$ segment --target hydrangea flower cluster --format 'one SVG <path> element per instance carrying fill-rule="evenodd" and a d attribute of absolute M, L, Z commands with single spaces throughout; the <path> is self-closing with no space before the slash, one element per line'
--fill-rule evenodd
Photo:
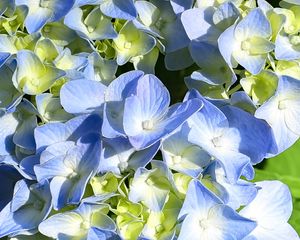
<path fill-rule="evenodd" d="M 280 8 L 271 6 L 266 0 L 8 0 L 1 0 L 0 8 L 0 236 L 13 240 L 39 239 L 82 240 L 110 239 L 139 240 L 241 240 L 295 240 L 300 238 L 288 221 L 293 210 L 291 193 L 286 185 L 278 181 L 266 181 L 252 182 L 256 174 L 253 166 L 290 148 L 300 137 L 300 0 L 283 0 Z M 181 102 L 172 103 L 170 93 L 161 80 L 156 77 L 157 64 L 162 55 L 166 70 L 183 72 L 188 90 Z"/>

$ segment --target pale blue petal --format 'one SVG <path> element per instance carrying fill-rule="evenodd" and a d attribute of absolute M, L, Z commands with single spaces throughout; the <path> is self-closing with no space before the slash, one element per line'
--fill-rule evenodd
<path fill-rule="evenodd" d="M 277 35 L 275 43 L 275 58 L 278 60 L 286 60 L 286 61 L 299 59 L 300 57 L 300 53 L 299 49 L 291 44 L 290 41 L 289 36 L 283 32 L 281 32 Z"/>
<path fill-rule="evenodd" d="M 135 170 L 139 168 L 140 167 L 144 167 L 151 161 L 158 151 L 160 147 L 160 142 L 157 142 L 151 146 L 141 151 L 138 151 L 133 154 L 130 158 L 128 163 L 128 167 L 131 169 Z"/>
<path fill-rule="evenodd" d="M 100 133 L 101 131 L 102 124 L 102 120 L 100 116 L 96 114 L 89 114 L 85 115 L 82 115 L 74 118 L 65 123 L 65 126 L 70 133 L 71 133 L 66 140 L 75 141 L 84 135 L 88 134 L 89 133 Z"/>
<path fill-rule="evenodd" d="M 237 25 L 235 29 L 235 37 L 239 38 L 246 39 L 250 37 L 256 37 L 258 36 L 264 38 L 268 38 L 270 37 L 272 33 L 272 29 L 270 24 L 267 18 L 264 14 L 261 9 L 257 8 L 251 10 Z"/>
<path fill-rule="evenodd" d="M 176 14 L 178 14 L 184 12 L 184 11 L 189 9 L 191 8 L 193 4 L 193 0 L 171 0 L 170 2 L 175 13 Z"/>
<path fill-rule="evenodd" d="M 31 155 L 33 156 L 29 156 L 22 159 L 19 165 L 20 165 L 20 170 L 21 168 L 22 172 L 21 174 L 26 178 L 31 180 L 36 179 L 36 177 L 34 171 L 34 167 L 35 165 L 41 163 L 39 162 L 40 158 L 40 155 Z"/>
<path fill-rule="evenodd" d="M 52 144 L 59 142 L 65 141 L 71 133 L 68 131 L 63 123 L 49 123 L 44 125 L 40 126 L 35 129 L 34 134 L 36 142 L 36 147 L 38 152 L 42 150 L 46 147 Z"/>
<path fill-rule="evenodd" d="M 44 8 L 39 8 L 38 10 L 33 13 L 32 13 L 26 17 L 25 21 L 25 25 L 27 29 L 27 31 L 31 34 L 36 32 L 40 30 L 51 18 L 52 13 L 50 9 Z M 29 7 L 30 9 L 30 6 Z"/>
<path fill-rule="evenodd" d="M 283 223 L 288 221 L 292 213 L 293 206 L 292 205 L 292 199 L 290 191 L 288 187 L 284 184 L 278 181 L 262 181 L 255 184 L 260 188 L 257 195 L 255 199 L 243 209 L 240 212 L 243 216 L 254 219 L 256 220 L 259 226 L 265 227 L 267 232 L 267 228 L 271 229 Z"/>
<path fill-rule="evenodd" d="M 225 114 L 229 122 L 229 127 L 238 129 L 240 134 L 240 138 L 239 151 L 244 154 L 250 157 L 252 164 L 256 164 L 262 161 L 266 157 L 268 153 L 277 153 L 277 147 L 273 135 L 273 133 L 270 127 L 266 122 L 256 118 L 252 115 L 238 108 L 231 106 L 226 106 L 221 109 Z"/>
<path fill-rule="evenodd" d="M 225 239 L 229 239 L 234 238 L 239 239 L 243 239 L 256 227 L 256 223 L 255 222 L 241 216 L 231 208 L 225 205 L 216 205 L 211 209 L 209 214 L 211 218 L 215 218 L 214 219 L 211 224 L 213 225 L 216 230 L 216 239 L 220 240 Z"/>
<path fill-rule="evenodd" d="M 1 51 L 0 56 L 0 67 L 2 67 L 4 65 L 11 55 L 10 53 L 2 53 Z"/>
<path fill-rule="evenodd" d="M 104 137 L 112 138 L 125 135 L 123 127 L 123 120 L 124 102 L 125 98 L 132 95 L 136 93 L 136 88 L 138 81 L 144 74 L 142 71 L 130 71 L 121 75 L 113 81 L 108 87 L 105 94 L 105 100 L 106 102 L 104 106 L 103 120 L 102 133 Z"/>
<path fill-rule="evenodd" d="M 212 8 L 208 7 L 209 8 L 198 8 L 190 9 L 182 13 L 181 17 L 182 23 L 187 34 L 190 40 L 199 39 L 197 40 L 206 41 L 215 41 L 218 37 L 220 35 L 221 31 L 214 26 L 213 19 L 213 14 L 215 10 L 211 7 Z"/>
<path fill-rule="evenodd" d="M 235 51 L 233 54 L 234 59 L 242 66 L 248 71 L 252 74 L 255 75 L 261 72 L 261 71 L 264 67 L 266 62 L 267 54 L 255 55 L 250 55 L 246 52 L 241 50 L 239 51 Z"/>
<path fill-rule="evenodd" d="M 234 35 L 235 29 L 235 25 L 232 25 L 232 26 L 228 28 L 222 33 L 218 39 L 218 46 L 221 54 L 227 63 L 230 67 L 236 67 L 237 63 L 236 65 L 234 58 L 233 60 L 232 54 L 234 50 L 234 45 L 235 39 Z M 229 42 L 233 44 L 228 44 Z"/>
<path fill-rule="evenodd" d="M 60 0 L 53 0 L 50 6 L 51 7 L 53 12 L 50 21 L 53 22 L 58 21 L 70 11 L 74 4 L 75 0 L 62 1 Z"/>
<path fill-rule="evenodd" d="M 110 0 L 108 1 L 102 1 L 101 5 L 100 3 L 100 8 L 103 13 L 108 16 L 114 18 L 118 18 L 122 19 L 131 20 L 135 19 L 137 16 L 137 12 L 135 8 L 134 4 L 132 0 Z"/>
<path fill-rule="evenodd" d="M 138 82 L 136 93 L 137 97 L 140 99 L 142 106 L 142 113 L 146 119 L 154 118 L 158 118 L 166 112 L 169 106 L 170 102 L 170 95 L 167 89 L 159 79 L 155 75 L 149 74 L 141 78 Z M 124 110 L 126 112 L 126 106 Z"/>
<path fill-rule="evenodd" d="M 80 236 L 81 234 L 81 224 L 83 220 L 81 216 L 78 213 L 74 212 L 68 212 L 64 213 L 59 213 L 54 215 L 50 217 L 44 221 L 39 225 L 39 231 L 43 234 L 49 237 L 53 238 L 57 238 L 62 235 L 73 236 Z"/>
<path fill-rule="evenodd" d="M 192 180 L 189 184 L 185 200 L 178 216 L 178 220 L 183 218 L 187 215 L 191 214 L 195 212 L 201 216 L 202 215 L 206 215 L 212 206 L 219 204 L 222 204 L 222 201 L 214 194 L 203 185 L 200 181 L 196 180 Z"/>
<path fill-rule="evenodd" d="M 103 239 L 112 240 L 122 240 L 122 239 L 116 232 L 92 227 L 89 231 L 88 233 L 87 240 Z"/>
<path fill-rule="evenodd" d="M 7 113 L 9 114 L 4 114 L 2 117 L 0 114 L 0 126 L 1 124 L 0 133 L 0 155 L 9 155 L 13 153 L 14 151 L 15 146 L 13 142 L 13 136 L 19 124 L 19 121 L 16 114 L 12 113 Z"/>
<path fill-rule="evenodd" d="M 35 150 L 36 146 L 34 136 L 34 130 L 37 126 L 37 119 L 35 115 L 33 115 L 24 119 L 23 121 L 17 129 L 14 135 L 13 140 L 15 144 L 23 148 L 30 150 Z"/>
<path fill-rule="evenodd" d="M 182 124 L 192 115 L 202 107 L 202 102 L 196 99 L 194 99 L 174 106 L 170 109 L 167 115 L 162 119 L 156 123 L 154 122 L 153 129 L 149 130 L 144 130 L 143 127 L 142 112 L 137 115 L 129 114 L 129 112 L 124 112 L 124 126 L 126 134 L 129 136 L 129 140 L 133 146 L 137 149 L 143 149 L 153 144 L 158 141 L 164 136 L 170 133 Z M 131 110 L 140 108 L 137 104 L 136 98 L 132 97 L 127 99 L 125 105 L 125 110 L 128 103 L 127 107 L 132 106 L 130 101 L 135 101 L 135 105 L 136 107 Z M 131 123 L 135 122 L 136 125 Z M 137 112 L 134 113 L 138 114 Z"/>
<path fill-rule="evenodd" d="M 51 191 L 53 208 L 56 210 L 58 210 L 62 208 L 68 203 L 68 199 L 70 192 L 70 191 L 74 185 L 74 182 L 73 182 L 67 178 L 58 176 L 57 176 L 53 178 L 50 183 L 50 189 Z"/>
<path fill-rule="evenodd" d="M 64 160 L 65 156 L 60 156 L 51 159 L 44 163 L 40 165 L 35 165 L 34 167 L 34 171 L 38 181 L 42 181 L 46 179 L 51 179 L 56 176 L 60 176 L 67 177 L 70 173 L 67 167 L 64 163 Z"/>
<path fill-rule="evenodd" d="M 217 28 L 221 29 L 219 30 L 224 30 L 230 26 L 233 25 L 237 18 L 240 17 L 240 13 L 238 8 L 237 8 L 233 2 L 229 1 L 227 2 L 225 2 L 219 6 L 216 10 L 213 15 L 213 21 Z"/>
<path fill-rule="evenodd" d="M 105 85 L 101 84 L 100 82 L 87 80 L 76 80 L 65 83 L 63 86 L 60 93 L 61 104 L 66 111 L 73 114 L 82 114 L 91 113 L 95 111 L 100 111 L 101 106 L 104 102 L 104 93 L 106 89 Z"/>
<path fill-rule="evenodd" d="M 23 179 L 19 181 L 18 181 L 15 186 L 14 189 L 14 195 L 10 204 L 10 208 L 12 212 L 14 212 L 18 210 L 27 203 L 30 199 L 30 182 Z"/>
<path fill-rule="evenodd" d="M 125 100 L 125 98 L 135 93 L 136 86 L 138 81 L 144 74 L 142 71 L 134 70 L 136 71 L 130 71 L 121 75 L 112 82 L 108 87 L 105 96 L 105 100 L 108 101 L 118 101 Z"/>
<path fill-rule="evenodd" d="M 14 188 L 16 182 L 22 178 L 20 177 L 22 177 L 14 167 L 7 165 L 2 164 L 1 166 L 0 164 L 0 180 L 1 184 L 3 184 L 1 189 L 0 192 L 1 197 L 0 202 L 0 212 L 11 200 L 13 196 Z"/>
<path fill-rule="evenodd" d="M 96 5 L 100 4 L 103 0 L 75 0 L 75 2 L 74 6 L 76 6 L 80 7 L 84 5 Z"/>

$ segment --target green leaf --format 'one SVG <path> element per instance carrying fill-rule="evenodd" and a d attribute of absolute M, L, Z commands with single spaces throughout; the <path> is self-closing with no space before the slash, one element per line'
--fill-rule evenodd
<path fill-rule="evenodd" d="M 283 175 L 293 176 L 299 179 L 300 179 L 300 170 L 299 172 L 300 166 L 300 140 L 298 140 L 293 146 L 284 152 L 273 158 L 271 158 L 266 161 L 266 165 L 263 170 L 266 170 L 270 172 L 274 172 Z"/>

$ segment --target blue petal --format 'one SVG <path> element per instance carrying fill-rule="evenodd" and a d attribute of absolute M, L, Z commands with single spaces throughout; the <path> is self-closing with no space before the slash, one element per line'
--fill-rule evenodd
<path fill-rule="evenodd" d="M 225 30 L 220 36 L 218 39 L 218 45 L 220 52 L 227 63 L 230 67 L 236 67 L 237 65 L 235 61 L 232 56 L 232 55 L 234 48 L 234 44 L 228 44 L 229 42 L 233 43 L 235 40 L 234 35 L 235 29 L 235 25 L 233 25 Z"/>
<path fill-rule="evenodd" d="M 36 179 L 36 177 L 34 171 L 34 166 L 37 164 L 39 164 L 40 156 L 41 155 L 31 155 L 33 156 L 29 156 L 22 159 L 19 165 L 20 165 L 21 173 L 24 177 L 31 180 Z"/>
<path fill-rule="evenodd" d="M 193 0 L 171 0 L 170 2 L 175 13 L 176 14 L 178 14 L 184 12 L 184 11 L 189 9 L 192 8 L 193 2 Z"/>
<path fill-rule="evenodd" d="M 108 16 L 114 18 L 118 18 L 122 19 L 131 20 L 135 19 L 137 16 L 137 12 L 135 8 L 134 4 L 132 0 L 110 0 L 108 1 L 102 1 L 101 5 L 100 3 L 100 8 L 103 13 Z"/>
<path fill-rule="evenodd" d="M 53 0 L 51 4 L 52 11 L 53 11 L 50 21 L 53 22 L 58 21 L 70 11 L 74 4 L 75 0 L 62 1 L 60 0 Z"/>
<path fill-rule="evenodd" d="M 27 29 L 27 31 L 31 34 L 39 31 L 51 18 L 52 13 L 49 9 L 41 8 L 39 10 L 27 16 L 25 20 L 25 25 Z"/>
<path fill-rule="evenodd" d="M 204 186 L 200 181 L 196 180 L 192 180 L 189 184 L 185 200 L 178 216 L 178 220 L 183 218 L 187 215 L 195 212 L 196 210 L 199 215 L 207 213 L 211 207 L 217 204 L 222 204 L 222 201 L 215 195 Z"/>
<path fill-rule="evenodd" d="M 46 147 L 52 144 L 59 142 L 65 141 L 68 137 L 70 134 L 63 123 L 49 123 L 44 125 L 40 126 L 35 129 L 34 134 L 36 142 L 36 147 L 38 152 L 42 150 Z"/>
<path fill-rule="evenodd" d="M 188 118 L 202 107 L 202 102 L 196 99 L 185 102 L 181 104 L 176 105 L 171 108 L 166 116 L 162 119 L 156 122 L 155 118 L 153 124 L 153 129 L 147 130 L 143 130 L 143 125 L 144 121 L 152 121 L 152 119 L 146 120 L 142 112 L 137 112 L 141 107 L 137 98 L 136 97 L 126 98 L 124 116 L 124 128 L 127 135 L 129 136 L 129 140 L 133 146 L 137 149 L 143 149 L 153 144 L 158 141 L 164 136 L 170 133 L 186 121 Z M 130 110 L 129 112 L 129 106 L 136 106 Z"/>
<path fill-rule="evenodd" d="M 51 198 L 49 189 L 49 185 L 46 181 L 42 184 L 35 184 L 31 185 L 29 191 L 29 183 L 22 180 L 15 184 L 24 189 L 20 189 L 20 191 L 16 192 L 16 198 L 15 202 L 18 202 L 17 198 L 19 197 L 20 203 L 16 203 L 15 211 L 13 213 L 11 210 L 12 204 L 8 204 L 0 213 L 0 237 L 7 236 L 5 235 L 25 232 L 29 230 L 35 230 L 42 220 L 49 214 L 51 205 Z M 26 197 L 28 196 L 28 201 L 24 204 L 25 199 L 21 195 L 25 193 Z M 21 207 L 22 204 L 25 207 Z"/>
<path fill-rule="evenodd" d="M 181 17 L 182 23 L 187 34 L 190 40 L 199 39 L 197 40 L 206 41 L 215 41 L 218 37 L 220 35 L 221 31 L 214 26 L 213 19 L 213 14 L 215 10 L 211 7 L 212 8 L 208 7 L 209 8 L 196 8 L 190 9 L 182 13 Z"/>
<path fill-rule="evenodd" d="M 102 133 L 104 137 L 112 138 L 124 135 L 123 123 L 123 119 L 124 103 L 125 98 L 133 94 L 135 94 L 138 81 L 144 74 L 142 71 L 131 71 L 121 75 L 110 84 L 107 89 L 105 95 L 106 104 L 104 106 L 103 122 Z"/>
<path fill-rule="evenodd" d="M 67 167 L 64 162 L 64 160 L 65 156 L 58 156 L 60 157 L 53 158 L 44 163 L 40 165 L 35 165 L 34 168 L 35 173 L 38 181 L 42 181 L 46 179 L 51 179 L 56 176 L 62 176 L 67 177 L 70 172 L 69 172 Z"/>
<path fill-rule="evenodd" d="M 51 181 L 50 186 L 50 187 L 52 198 L 53 209 L 58 210 L 64 207 L 68 202 L 68 198 L 70 193 L 70 189 L 72 189 L 74 183 L 70 180 L 64 177 L 55 176 Z"/>
<path fill-rule="evenodd" d="M 272 33 L 272 29 L 270 24 L 267 18 L 264 14 L 261 9 L 257 8 L 251 10 L 237 25 L 235 29 L 235 35 L 237 38 L 241 36 L 245 39 L 251 37 L 259 36 L 263 38 L 268 38 L 270 37 Z"/>
<path fill-rule="evenodd" d="M 17 129 L 14 135 L 13 140 L 15 144 L 23 148 L 30 150 L 35 150 L 36 145 L 35 143 L 34 134 L 34 130 L 37 126 L 37 119 L 35 115 L 32 115 L 27 118 L 26 117 Z"/>
<path fill-rule="evenodd" d="M 4 65 L 11 55 L 10 53 L 2 53 L 1 51 L 0 56 L 0 67 L 2 67 Z"/>
<path fill-rule="evenodd" d="M 284 60 L 288 61 L 292 60 L 296 60 L 300 58 L 300 53 L 299 49 L 295 46 L 293 46 L 290 42 L 289 36 L 283 32 L 281 32 L 277 35 L 275 43 L 275 58 L 278 60 Z"/>
<path fill-rule="evenodd" d="M 266 122 L 256 118 L 252 115 L 240 109 L 235 107 L 226 106 L 221 109 L 225 114 L 229 122 L 229 127 L 238 129 L 239 130 L 241 141 L 240 139 L 239 151 L 244 154 L 250 157 L 252 164 L 256 164 L 262 161 L 266 157 L 268 153 L 277 153 L 277 147 L 273 135 L 272 131 L 270 127 Z"/>
<path fill-rule="evenodd" d="M 264 239 L 264 236 L 272 235 L 272 237 L 277 236 L 287 236 L 282 239 L 296 239 L 297 233 L 290 227 L 286 227 L 282 228 L 287 222 L 291 215 L 292 211 L 292 199 L 290 191 L 286 185 L 278 181 L 262 181 L 256 183 L 259 188 L 258 193 L 255 199 L 243 209 L 241 210 L 240 214 L 245 217 L 253 218 L 257 223 L 257 227 L 254 232 L 250 235 L 257 237 L 254 239 Z"/>
<path fill-rule="evenodd" d="M 15 113 L 9 113 L 7 114 L 2 115 L 4 116 L 0 116 L 0 126 L 1 124 L 0 133 L 0 156 L 3 155 L 9 155 L 13 153 L 14 151 L 15 146 L 13 142 L 13 136 L 19 124 L 19 121 Z"/>
<path fill-rule="evenodd" d="M 122 240 L 122 239 L 118 234 L 113 231 L 105 230 L 97 228 L 92 227 L 89 231 L 88 233 L 87 240 L 101 239 L 116 240 Z"/>
<path fill-rule="evenodd" d="M 0 211 L 10 202 L 13 196 L 14 188 L 16 182 L 21 179 L 21 175 L 16 170 L 14 167 L 7 165 L 0 165 L 0 181 L 2 185 L 2 187 L 0 191 L 1 198 L 0 199 Z"/>
<path fill-rule="evenodd" d="M 100 111 L 101 106 L 104 102 L 104 93 L 106 89 L 105 85 L 101 84 L 102 83 L 96 81 L 82 80 L 76 80 L 65 83 L 61 89 L 60 95 L 61 103 L 64 109 L 68 112 L 74 114 L 82 114 L 91 113 L 95 111 Z"/>

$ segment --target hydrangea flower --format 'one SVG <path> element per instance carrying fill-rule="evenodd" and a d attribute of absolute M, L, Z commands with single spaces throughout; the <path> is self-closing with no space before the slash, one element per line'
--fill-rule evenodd
<path fill-rule="evenodd" d="M 270 128 L 263 122 L 256 119 L 251 115 L 237 108 L 226 106 L 220 109 L 199 95 L 199 93 L 192 91 L 189 96 L 191 99 L 194 96 L 201 99 L 205 106 L 189 120 L 191 127 L 188 137 L 189 141 L 199 146 L 209 153 L 212 157 L 220 162 L 224 169 L 227 177 L 232 183 L 237 181 L 246 167 L 251 162 L 255 164 L 261 161 L 266 156 L 268 152 L 272 151 L 273 146 L 272 133 Z M 259 130 L 253 132 L 251 128 L 256 126 Z M 249 148 L 249 144 L 254 144 L 251 150 Z M 265 136 L 269 134 L 269 138 Z"/>
<path fill-rule="evenodd" d="M 258 8 L 253 10 L 244 18 L 238 23 L 233 25 L 224 31 L 220 36 L 218 40 L 219 48 L 222 55 L 226 61 L 230 66 L 236 66 L 237 63 L 241 65 L 248 71 L 253 74 L 258 74 L 263 68 L 265 64 L 268 53 L 274 49 L 274 44 L 269 41 L 272 31 L 271 26 L 268 20 L 262 11 Z M 228 46 L 228 42 L 233 42 L 230 46 Z"/>
<path fill-rule="evenodd" d="M 77 209 L 63 213 L 56 214 L 52 216 L 44 221 L 39 225 L 39 231 L 43 234 L 52 238 L 59 239 L 57 238 L 73 239 L 71 238 L 84 239 L 107 239 L 111 238 L 116 239 L 121 239 L 117 234 L 113 232 L 115 229 L 115 224 L 109 217 L 104 214 L 108 205 L 102 204 L 98 204 L 82 203 Z"/>
<path fill-rule="evenodd" d="M 228 239 L 233 237 L 237 239 L 242 239 L 248 235 L 256 226 L 255 222 L 241 216 L 232 209 L 226 205 L 222 204 L 222 201 L 210 192 L 197 180 L 194 180 L 190 182 L 187 195 L 179 214 L 179 219 L 183 219 L 180 233 L 177 239 L 212 239 L 210 238 L 219 239 Z M 229 229 L 235 229 L 234 233 Z"/>
<path fill-rule="evenodd" d="M 300 76 L 299 33 L 300 4 L 298 0 L 285 0 L 277 3 L 265 0 L 74 0 L 67 1 L 48 0 L 1 0 L 0 5 L 0 179 L 0 238 L 15 240 L 40 239 L 109 239 L 122 240 L 241 239 L 299 239 L 294 223 L 297 212 L 292 212 L 292 201 L 297 204 L 296 177 L 284 176 L 285 168 L 276 176 L 291 185 L 291 191 L 280 181 L 264 181 L 266 170 L 258 170 L 256 166 L 268 157 L 267 164 L 259 164 L 258 168 L 272 168 L 270 161 L 279 161 L 287 155 L 282 153 L 298 141 L 300 135 L 298 89 Z"/>
<path fill-rule="evenodd" d="M 259 108 L 257 110 L 255 114 L 257 118 L 265 119 L 269 123 L 273 130 L 275 138 L 278 148 L 278 153 L 283 151 L 290 146 L 298 139 L 299 135 L 299 125 L 297 120 L 298 118 L 298 107 L 295 107 L 298 103 L 299 80 L 286 76 L 279 77 L 278 86 L 276 91 L 274 95 Z"/>

